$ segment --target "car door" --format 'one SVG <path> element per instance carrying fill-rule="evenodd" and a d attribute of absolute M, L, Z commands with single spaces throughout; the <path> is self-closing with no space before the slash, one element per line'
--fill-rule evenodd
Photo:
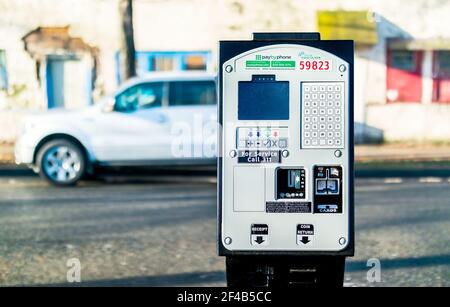
<path fill-rule="evenodd" d="M 114 111 L 103 113 L 96 119 L 95 130 L 96 137 L 91 140 L 97 159 L 101 161 L 110 162 L 120 162 L 122 164 L 137 164 L 154 160 L 164 160 L 170 158 L 170 126 L 167 116 L 163 110 L 163 106 L 166 100 L 166 84 L 162 82 L 145 82 L 133 86 L 118 94 L 115 98 Z"/>
<path fill-rule="evenodd" d="M 214 80 L 186 80 L 184 81 L 173 81 L 169 82 L 168 108 L 166 113 L 172 123 L 171 128 L 171 132 L 173 141 L 172 146 L 172 155 L 177 158 L 195 159 L 216 158 L 217 121 L 216 102 L 216 89 Z"/>

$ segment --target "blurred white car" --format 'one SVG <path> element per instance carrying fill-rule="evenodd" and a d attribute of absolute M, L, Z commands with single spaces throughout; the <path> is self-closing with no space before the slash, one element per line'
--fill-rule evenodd
<path fill-rule="evenodd" d="M 45 179 L 56 185 L 71 185 L 80 180 L 85 174 L 94 172 L 97 166 L 197 165 L 215 163 L 216 121 L 217 123 L 215 75 L 205 73 L 185 73 L 153 73 L 147 76 L 131 79 L 120 87 L 114 96 L 105 98 L 96 105 L 79 110 L 71 110 L 57 109 L 30 116 L 25 119 L 21 135 L 16 144 L 16 164 L 28 164 Z"/>

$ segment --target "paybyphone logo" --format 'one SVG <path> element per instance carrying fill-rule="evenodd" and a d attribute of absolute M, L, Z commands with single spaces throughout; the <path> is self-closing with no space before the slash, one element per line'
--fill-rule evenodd
<path fill-rule="evenodd" d="M 271 55 L 261 55 L 257 54 L 256 56 L 256 60 L 258 61 L 265 60 L 286 60 L 291 59 L 291 56 L 287 55 L 276 55 L 278 56 Z"/>

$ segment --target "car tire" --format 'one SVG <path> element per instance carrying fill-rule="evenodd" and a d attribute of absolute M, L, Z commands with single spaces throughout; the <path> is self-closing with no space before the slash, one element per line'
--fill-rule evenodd
<path fill-rule="evenodd" d="M 36 162 L 39 168 L 39 175 L 50 183 L 57 186 L 70 186 L 75 185 L 78 181 L 84 177 L 87 167 L 87 163 L 84 151 L 79 145 L 69 140 L 63 139 L 48 141 L 38 150 Z"/>

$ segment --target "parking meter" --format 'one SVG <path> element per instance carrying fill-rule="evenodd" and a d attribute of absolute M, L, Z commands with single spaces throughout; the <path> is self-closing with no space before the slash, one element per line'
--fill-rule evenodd
<path fill-rule="evenodd" d="M 228 286 L 324 285 L 342 286 L 346 256 L 352 256 L 354 252 L 353 205 L 353 41 L 320 40 L 319 33 L 255 33 L 252 41 L 221 41 L 219 45 L 219 119 L 221 126 L 218 166 L 218 254 L 226 257 Z"/>

